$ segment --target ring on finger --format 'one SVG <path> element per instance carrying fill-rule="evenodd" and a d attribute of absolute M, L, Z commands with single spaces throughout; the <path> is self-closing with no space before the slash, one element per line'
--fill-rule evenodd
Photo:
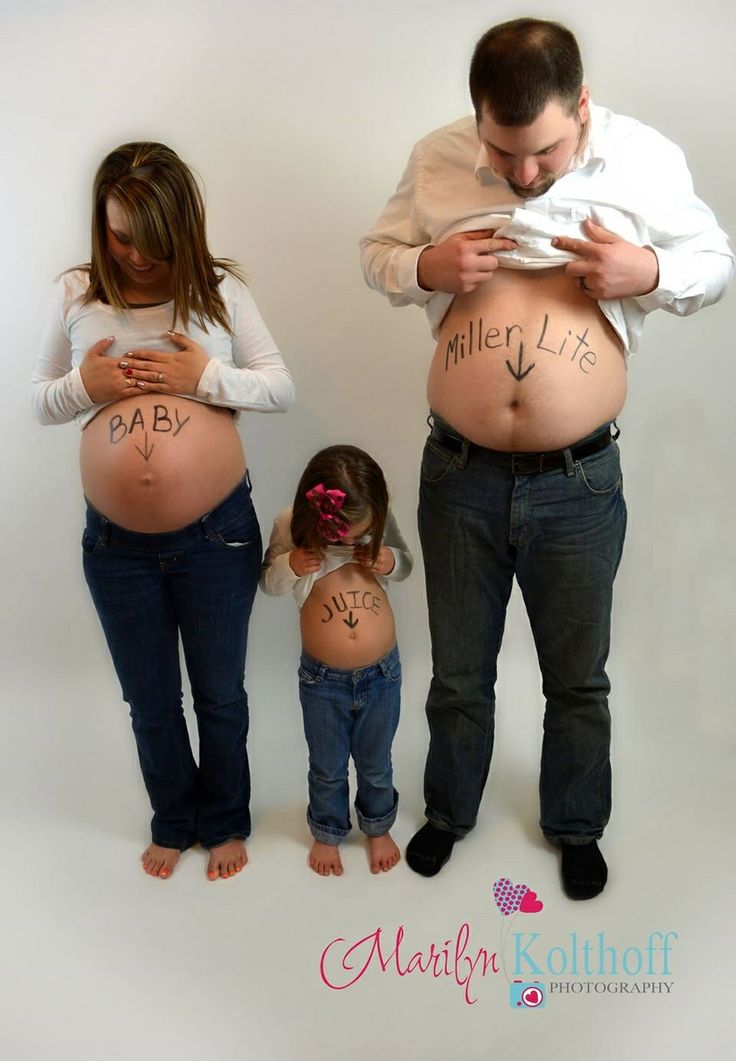
<path fill-rule="evenodd" d="M 162 373 L 160 371 L 157 375 L 157 382 L 160 384 L 164 382 L 164 378 Z"/>
<path fill-rule="evenodd" d="M 585 280 L 586 279 L 582 276 L 578 278 L 578 282 L 580 289 L 584 291 L 588 291 L 589 289 L 586 284 Z"/>

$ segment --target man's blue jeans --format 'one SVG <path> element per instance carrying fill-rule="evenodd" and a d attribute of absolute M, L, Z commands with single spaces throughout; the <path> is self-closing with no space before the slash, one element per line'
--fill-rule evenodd
<path fill-rule="evenodd" d="M 425 568 L 434 672 L 426 706 L 431 739 L 425 773 L 426 815 L 431 824 L 462 837 L 473 828 L 490 765 L 494 735 L 496 664 L 514 575 L 520 585 L 535 641 L 546 703 L 540 779 L 541 829 L 551 842 L 584 843 L 600 837 L 609 817 L 611 802 L 609 684 L 605 668 L 608 653 L 613 582 L 622 552 L 626 522 L 618 449 L 615 443 L 577 462 L 567 456 L 565 469 L 517 475 L 493 453 L 475 447 L 454 453 L 430 436 L 425 445 L 421 472 L 419 525 Z"/>
<path fill-rule="evenodd" d="M 380 836 L 387 832 L 395 821 L 399 796 L 393 785 L 391 747 L 398 723 L 400 706 L 401 668 L 398 647 L 394 647 L 376 663 L 354 670 L 332 668 L 303 652 L 299 670 L 299 686 L 305 734 L 309 750 L 309 802 L 307 818 L 311 833 L 320 842 L 336 845 L 347 835 L 351 827 L 349 815 L 348 764 L 351 753 L 356 769 L 357 791 L 355 806 L 359 827 L 367 836 Z"/>
<path fill-rule="evenodd" d="M 89 506 L 82 544 L 84 571 L 130 713 L 143 776 L 153 810 L 152 835 L 154 843 L 183 850 L 198 840 L 207 848 L 236 837 L 245 838 L 250 834 L 250 778 L 246 747 L 248 708 L 244 677 L 248 624 L 257 584 L 261 557 L 261 537 L 247 478 L 214 510 L 181 530 L 158 534 L 137 533 L 120 528 Z M 191 686 L 199 736 L 199 767 L 193 757 L 183 710 L 179 652 L 180 635 Z"/>

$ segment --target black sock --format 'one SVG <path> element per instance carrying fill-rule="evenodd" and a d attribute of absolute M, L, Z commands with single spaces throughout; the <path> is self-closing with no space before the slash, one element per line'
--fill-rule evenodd
<path fill-rule="evenodd" d="M 569 898 L 580 900 L 593 898 L 604 890 L 608 873 L 606 863 L 598 847 L 597 841 L 582 844 L 562 843 L 562 877 L 564 889 Z"/>
<path fill-rule="evenodd" d="M 409 866 L 416 872 L 427 877 L 436 875 L 445 863 L 449 860 L 453 846 L 457 838 L 455 834 L 435 827 L 427 822 L 415 835 L 408 844 L 406 852 L 406 860 Z"/>

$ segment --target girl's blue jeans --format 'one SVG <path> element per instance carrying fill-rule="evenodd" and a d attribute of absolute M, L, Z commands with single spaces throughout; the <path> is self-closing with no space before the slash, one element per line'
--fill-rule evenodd
<path fill-rule="evenodd" d="M 395 821 L 399 796 L 393 785 L 391 749 L 399 718 L 401 669 L 398 647 L 394 648 L 375 663 L 355 670 L 332 668 L 303 652 L 299 670 L 299 685 L 305 733 L 309 751 L 309 803 L 306 817 L 315 840 L 336 845 L 350 832 L 348 776 L 349 756 L 353 757 L 357 781 L 355 808 L 359 827 L 367 836 L 380 836 L 387 832 Z"/>
<path fill-rule="evenodd" d="M 247 476 L 220 505 L 193 523 L 175 531 L 160 534 L 138 533 L 118 527 L 89 505 L 82 544 L 85 575 L 130 713 L 143 776 L 153 810 L 152 840 L 159 845 L 183 850 L 198 840 L 207 848 L 250 834 L 250 777 L 246 746 L 249 707 L 243 681 L 248 627 L 261 561 L 261 537 Z M 179 650 L 180 637 L 190 683 L 199 738 L 199 765 L 193 756 L 183 710 Z"/>
<path fill-rule="evenodd" d="M 539 789 L 542 831 L 551 842 L 585 843 L 600 836 L 609 818 L 611 802 L 609 684 L 605 669 L 608 654 L 613 583 L 622 552 L 626 521 L 618 447 L 615 443 L 579 461 L 567 459 L 563 468 L 528 474 L 514 474 L 508 461 L 476 446 L 453 452 L 431 436 L 426 440 L 421 471 L 419 525 L 425 568 L 434 672 L 426 705 L 431 739 L 425 772 L 426 817 L 433 825 L 461 836 L 473 829 L 490 765 L 494 736 L 496 664 L 503 633 L 506 609 L 515 576 L 520 587 L 534 636 L 546 703 Z M 532 705 L 515 702 L 510 690 L 505 709 L 514 713 L 532 709 Z"/>

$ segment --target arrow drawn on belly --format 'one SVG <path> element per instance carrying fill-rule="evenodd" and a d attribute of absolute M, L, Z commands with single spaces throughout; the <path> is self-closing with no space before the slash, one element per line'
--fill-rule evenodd
<path fill-rule="evenodd" d="M 342 619 L 343 623 L 349 627 L 350 629 L 354 629 L 358 624 L 359 620 L 357 618 L 353 621 L 353 614 L 350 610 L 348 619 Z"/>
<path fill-rule="evenodd" d="M 535 362 L 532 362 L 522 373 L 523 349 L 524 351 L 523 342 L 519 342 L 519 346 L 518 367 L 515 369 L 512 365 L 509 360 L 506 360 L 506 365 L 511 374 L 519 381 L 523 380 L 535 366 Z"/>
<path fill-rule="evenodd" d="M 145 442 L 144 440 L 144 450 L 142 450 L 136 445 L 135 447 L 147 463 L 152 453 L 156 444 L 151 444 L 150 450 L 148 447 L 148 443 L 147 430 L 144 433 Z"/>

